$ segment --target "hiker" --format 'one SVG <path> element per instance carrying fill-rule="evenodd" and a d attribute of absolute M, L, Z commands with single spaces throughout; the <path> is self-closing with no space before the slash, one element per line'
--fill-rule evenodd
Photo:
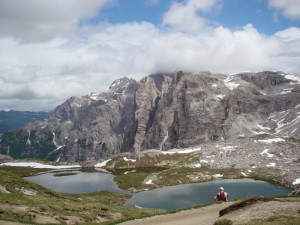
<path fill-rule="evenodd" d="M 220 201 L 226 201 L 228 200 L 228 196 L 227 192 L 225 192 L 223 187 L 220 187 L 219 190 L 219 192 L 215 198 L 214 196 L 214 200 L 215 202 Z"/>

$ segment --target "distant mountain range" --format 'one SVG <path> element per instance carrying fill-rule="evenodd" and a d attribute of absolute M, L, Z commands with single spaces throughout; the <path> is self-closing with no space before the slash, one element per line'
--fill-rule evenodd
<path fill-rule="evenodd" d="M 50 112 L 38 112 L 20 111 L 16 111 L 10 110 L 12 111 L 0 111 L 0 133 L 6 132 L 10 130 L 23 127 L 29 123 L 31 122 L 38 121 L 36 120 L 41 121 L 49 118 Z"/>
<path fill-rule="evenodd" d="M 137 154 L 148 149 L 156 149 L 162 151 L 175 148 L 185 148 L 213 143 L 230 141 L 239 146 L 240 140 L 250 140 L 244 147 L 251 148 L 254 144 L 253 140 L 284 138 L 300 138 L 300 80 L 299 76 L 277 72 L 242 73 L 234 75 L 213 74 L 208 72 L 193 74 L 180 71 L 175 73 L 150 75 L 139 81 L 127 78 L 118 79 L 112 84 L 107 92 L 99 93 L 93 93 L 80 98 L 72 97 L 56 108 L 47 121 L 35 122 L 27 125 L 23 128 L 4 133 L 0 137 L 0 153 L 9 155 L 16 159 L 23 158 L 37 158 L 56 161 L 82 161 L 97 160 L 101 158 L 126 152 Z M 240 152 L 246 150 L 241 147 Z M 212 152 L 217 149 L 212 147 Z"/>

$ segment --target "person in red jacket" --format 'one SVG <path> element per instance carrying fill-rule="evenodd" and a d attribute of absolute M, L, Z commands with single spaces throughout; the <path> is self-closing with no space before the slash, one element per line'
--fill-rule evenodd
<path fill-rule="evenodd" d="M 224 191 L 224 189 L 225 188 L 221 187 L 219 188 L 219 192 L 215 198 L 214 196 L 214 201 L 228 201 L 228 193 Z"/>

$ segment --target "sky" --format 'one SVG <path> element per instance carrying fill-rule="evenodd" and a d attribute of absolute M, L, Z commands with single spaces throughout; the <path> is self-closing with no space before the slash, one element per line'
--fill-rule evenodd
<path fill-rule="evenodd" d="M 0 0 L 0 110 L 39 111 L 50 111 L 72 96 L 80 97 L 94 92 L 99 93 L 107 90 L 113 81 L 126 76 L 138 80 L 152 73 L 184 71 L 189 72 L 210 71 L 214 73 L 231 74 L 248 71 L 253 72 L 268 70 L 300 74 L 300 0 L 21 0 Z"/>

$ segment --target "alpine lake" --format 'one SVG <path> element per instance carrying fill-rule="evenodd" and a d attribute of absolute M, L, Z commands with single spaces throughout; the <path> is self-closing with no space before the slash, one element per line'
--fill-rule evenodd
<path fill-rule="evenodd" d="M 201 183 L 195 183 L 164 187 L 152 190 L 135 193 L 120 189 L 114 181 L 114 175 L 110 173 L 96 171 L 74 170 L 70 170 L 66 171 L 62 171 L 48 172 L 33 176 L 27 177 L 25 179 L 43 186 L 60 193 L 81 194 L 105 190 L 107 191 L 133 195 L 125 204 L 127 206 L 136 206 L 146 208 L 158 208 L 170 210 L 176 210 L 191 207 L 195 205 L 203 205 L 212 203 L 213 197 L 217 194 L 219 187 L 223 187 L 229 196 L 229 200 L 242 199 L 254 196 L 263 196 L 268 197 L 281 196 L 285 196 L 292 190 L 263 181 L 246 178 L 240 179 L 217 179 L 212 181 Z"/>

